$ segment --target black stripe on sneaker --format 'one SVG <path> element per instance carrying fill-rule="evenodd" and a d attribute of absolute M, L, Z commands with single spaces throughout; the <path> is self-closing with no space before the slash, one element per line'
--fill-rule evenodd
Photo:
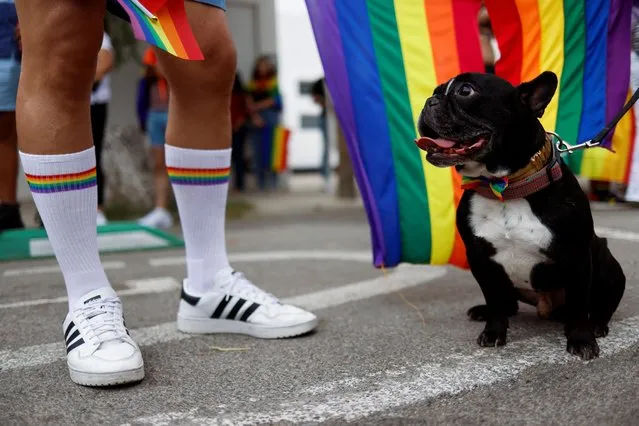
<path fill-rule="evenodd" d="M 193 306 L 198 305 L 196 304 L 200 301 L 200 297 L 191 296 L 185 292 L 184 285 L 182 288 L 181 294 L 181 298 L 189 304 Z"/>
<path fill-rule="evenodd" d="M 227 297 L 226 295 L 219 304 L 211 316 L 211 318 L 216 318 L 214 319 L 220 318 L 225 308 L 228 304 L 232 298 L 231 296 Z"/>
<path fill-rule="evenodd" d="M 228 314 L 226 318 L 230 320 L 234 319 L 237 314 L 241 308 L 246 302 L 246 300 L 244 299 L 240 299 L 234 306 L 230 313 Z"/>
<path fill-rule="evenodd" d="M 68 347 L 67 348 L 67 353 L 68 353 L 72 350 L 81 345 L 84 344 L 84 340 L 81 338 L 80 338 Z"/>
<path fill-rule="evenodd" d="M 254 312 L 258 307 L 259 309 L 260 304 L 256 303 L 253 303 L 243 314 L 240 319 L 240 321 L 242 321 L 246 322 L 248 319 Z"/>
<path fill-rule="evenodd" d="M 64 334 L 65 341 L 66 339 L 71 330 L 75 325 L 73 321 L 71 321 L 68 326 Z"/>
<path fill-rule="evenodd" d="M 79 330 L 76 329 L 66 340 L 66 345 L 68 346 L 70 342 L 72 342 L 75 338 L 79 336 Z"/>

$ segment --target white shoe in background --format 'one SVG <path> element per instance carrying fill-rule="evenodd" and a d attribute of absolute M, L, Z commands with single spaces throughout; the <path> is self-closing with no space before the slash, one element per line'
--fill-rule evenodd
<path fill-rule="evenodd" d="M 96 217 L 97 226 L 102 226 L 107 224 L 108 222 L 107 218 L 106 217 L 102 211 L 98 210 L 97 213 L 97 219 Z"/>
<path fill-rule="evenodd" d="M 139 224 L 145 226 L 153 228 L 164 229 L 171 228 L 174 223 L 173 219 L 169 211 L 161 207 L 157 207 L 140 219 L 138 221 Z"/>

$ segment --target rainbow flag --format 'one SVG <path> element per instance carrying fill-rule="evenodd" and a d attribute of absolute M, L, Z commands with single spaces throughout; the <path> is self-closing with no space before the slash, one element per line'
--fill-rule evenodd
<path fill-rule="evenodd" d="M 278 126 L 274 129 L 272 139 L 271 170 L 278 173 L 285 171 L 287 167 L 288 151 L 288 142 L 290 135 L 290 130 L 285 128 L 282 126 Z"/>
<path fill-rule="evenodd" d="M 631 0 L 484 0 L 501 53 L 501 58 L 496 65 L 496 74 L 515 84 L 532 79 L 544 70 L 552 70 L 559 78 L 559 86 L 541 121 L 547 130 L 554 130 L 569 143 L 580 143 L 593 137 L 612 119 L 625 103 L 630 85 Z M 601 148 L 577 152 L 563 157 L 575 173 L 591 179 L 623 182 L 627 177 L 632 152 L 634 127 L 630 112 L 617 127 L 615 132 L 604 140 L 603 146 L 617 151 L 614 155 Z"/>
<path fill-rule="evenodd" d="M 289 130 L 280 125 L 274 126 L 266 126 L 261 129 L 261 153 L 259 153 L 261 165 L 266 171 L 281 172 L 287 168 L 288 148 L 288 141 L 290 134 Z"/>
<path fill-rule="evenodd" d="M 147 42 L 183 59 L 194 60 L 200 60 L 204 59 L 203 55 L 191 30 L 186 14 L 183 0 L 116 0 L 127 14 L 136 38 Z M 113 0 L 108 1 L 109 10 L 113 9 Z M 122 15 L 115 11 L 116 16 Z"/>
<path fill-rule="evenodd" d="M 326 79 L 347 144 L 371 229 L 374 265 L 392 267 L 401 262 L 466 265 L 465 250 L 455 226 L 455 210 L 461 196 L 460 178 L 452 168 L 444 169 L 431 166 L 413 142 L 417 134 L 416 120 L 427 97 L 431 95 L 436 86 L 462 72 L 482 72 L 484 68 L 480 50 L 477 18 L 480 6 L 480 0 L 426 0 L 422 1 L 354 0 L 306 0 Z"/>
<path fill-rule="evenodd" d="M 481 0 L 347 0 L 305 0 L 338 119 L 344 133 L 369 222 L 375 266 L 392 267 L 401 262 L 467 266 L 464 247 L 455 227 L 455 210 L 461 196 L 460 179 L 453 169 L 440 169 L 428 164 L 412 142 L 417 133 L 415 122 L 425 101 L 437 85 L 462 72 L 484 70 L 479 44 L 477 17 Z M 576 143 L 593 137 L 623 105 L 629 86 L 630 1 L 620 0 L 485 0 L 500 49 L 501 58 L 496 68 L 497 74 L 516 84 L 534 78 L 543 70 L 555 71 L 560 80 L 559 88 L 542 121 L 547 130 L 556 130 L 568 142 Z M 626 164 L 632 153 L 633 118 L 628 114 L 619 125 L 612 139 L 618 161 Z M 598 149 L 569 158 L 575 171 L 600 175 L 613 172 L 590 169 L 587 161 L 590 155 L 606 155 L 605 162 L 612 158 L 608 150 Z"/>

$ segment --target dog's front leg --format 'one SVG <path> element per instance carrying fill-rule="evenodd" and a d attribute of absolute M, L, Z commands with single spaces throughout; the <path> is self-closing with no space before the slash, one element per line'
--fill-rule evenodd
<path fill-rule="evenodd" d="M 579 355 L 582 359 L 587 360 L 595 358 L 599 356 L 599 349 L 592 326 L 589 319 L 589 307 L 592 278 L 592 260 L 589 252 L 580 256 L 576 254 L 574 258 L 585 259 L 585 262 L 576 262 L 570 266 L 571 278 L 566 280 L 565 286 L 566 290 L 566 319 L 565 332 L 567 339 L 567 351 L 572 354 Z"/>
<path fill-rule="evenodd" d="M 486 306 L 472 308 L 477 310 L 481 309 L 486 323 L 484 329 L 477 339 L 477 343 L 481 346 L 501 346 L 506 344 L 508 324 L 508 316 L 516 312 L 518 307 L 513 285 L 502 266 L 488 258 L 483 253 L 476 256 L 469 255 L 468 259 L 472 274 L 479 284 L 486 301 Z"/>

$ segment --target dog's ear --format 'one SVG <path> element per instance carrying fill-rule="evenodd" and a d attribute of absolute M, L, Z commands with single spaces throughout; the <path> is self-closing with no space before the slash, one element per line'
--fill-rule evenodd
<path fill-rule="evenodd" d="M 521 102 L 529 108 L 536 117 L 541 118 L 547 106 L 550 102 L 556 90 L 558 83 L 557 77 L 554 72 L 545 71 L 531 81 L 520 84 L 517 88 L 517 93 Z"/>

